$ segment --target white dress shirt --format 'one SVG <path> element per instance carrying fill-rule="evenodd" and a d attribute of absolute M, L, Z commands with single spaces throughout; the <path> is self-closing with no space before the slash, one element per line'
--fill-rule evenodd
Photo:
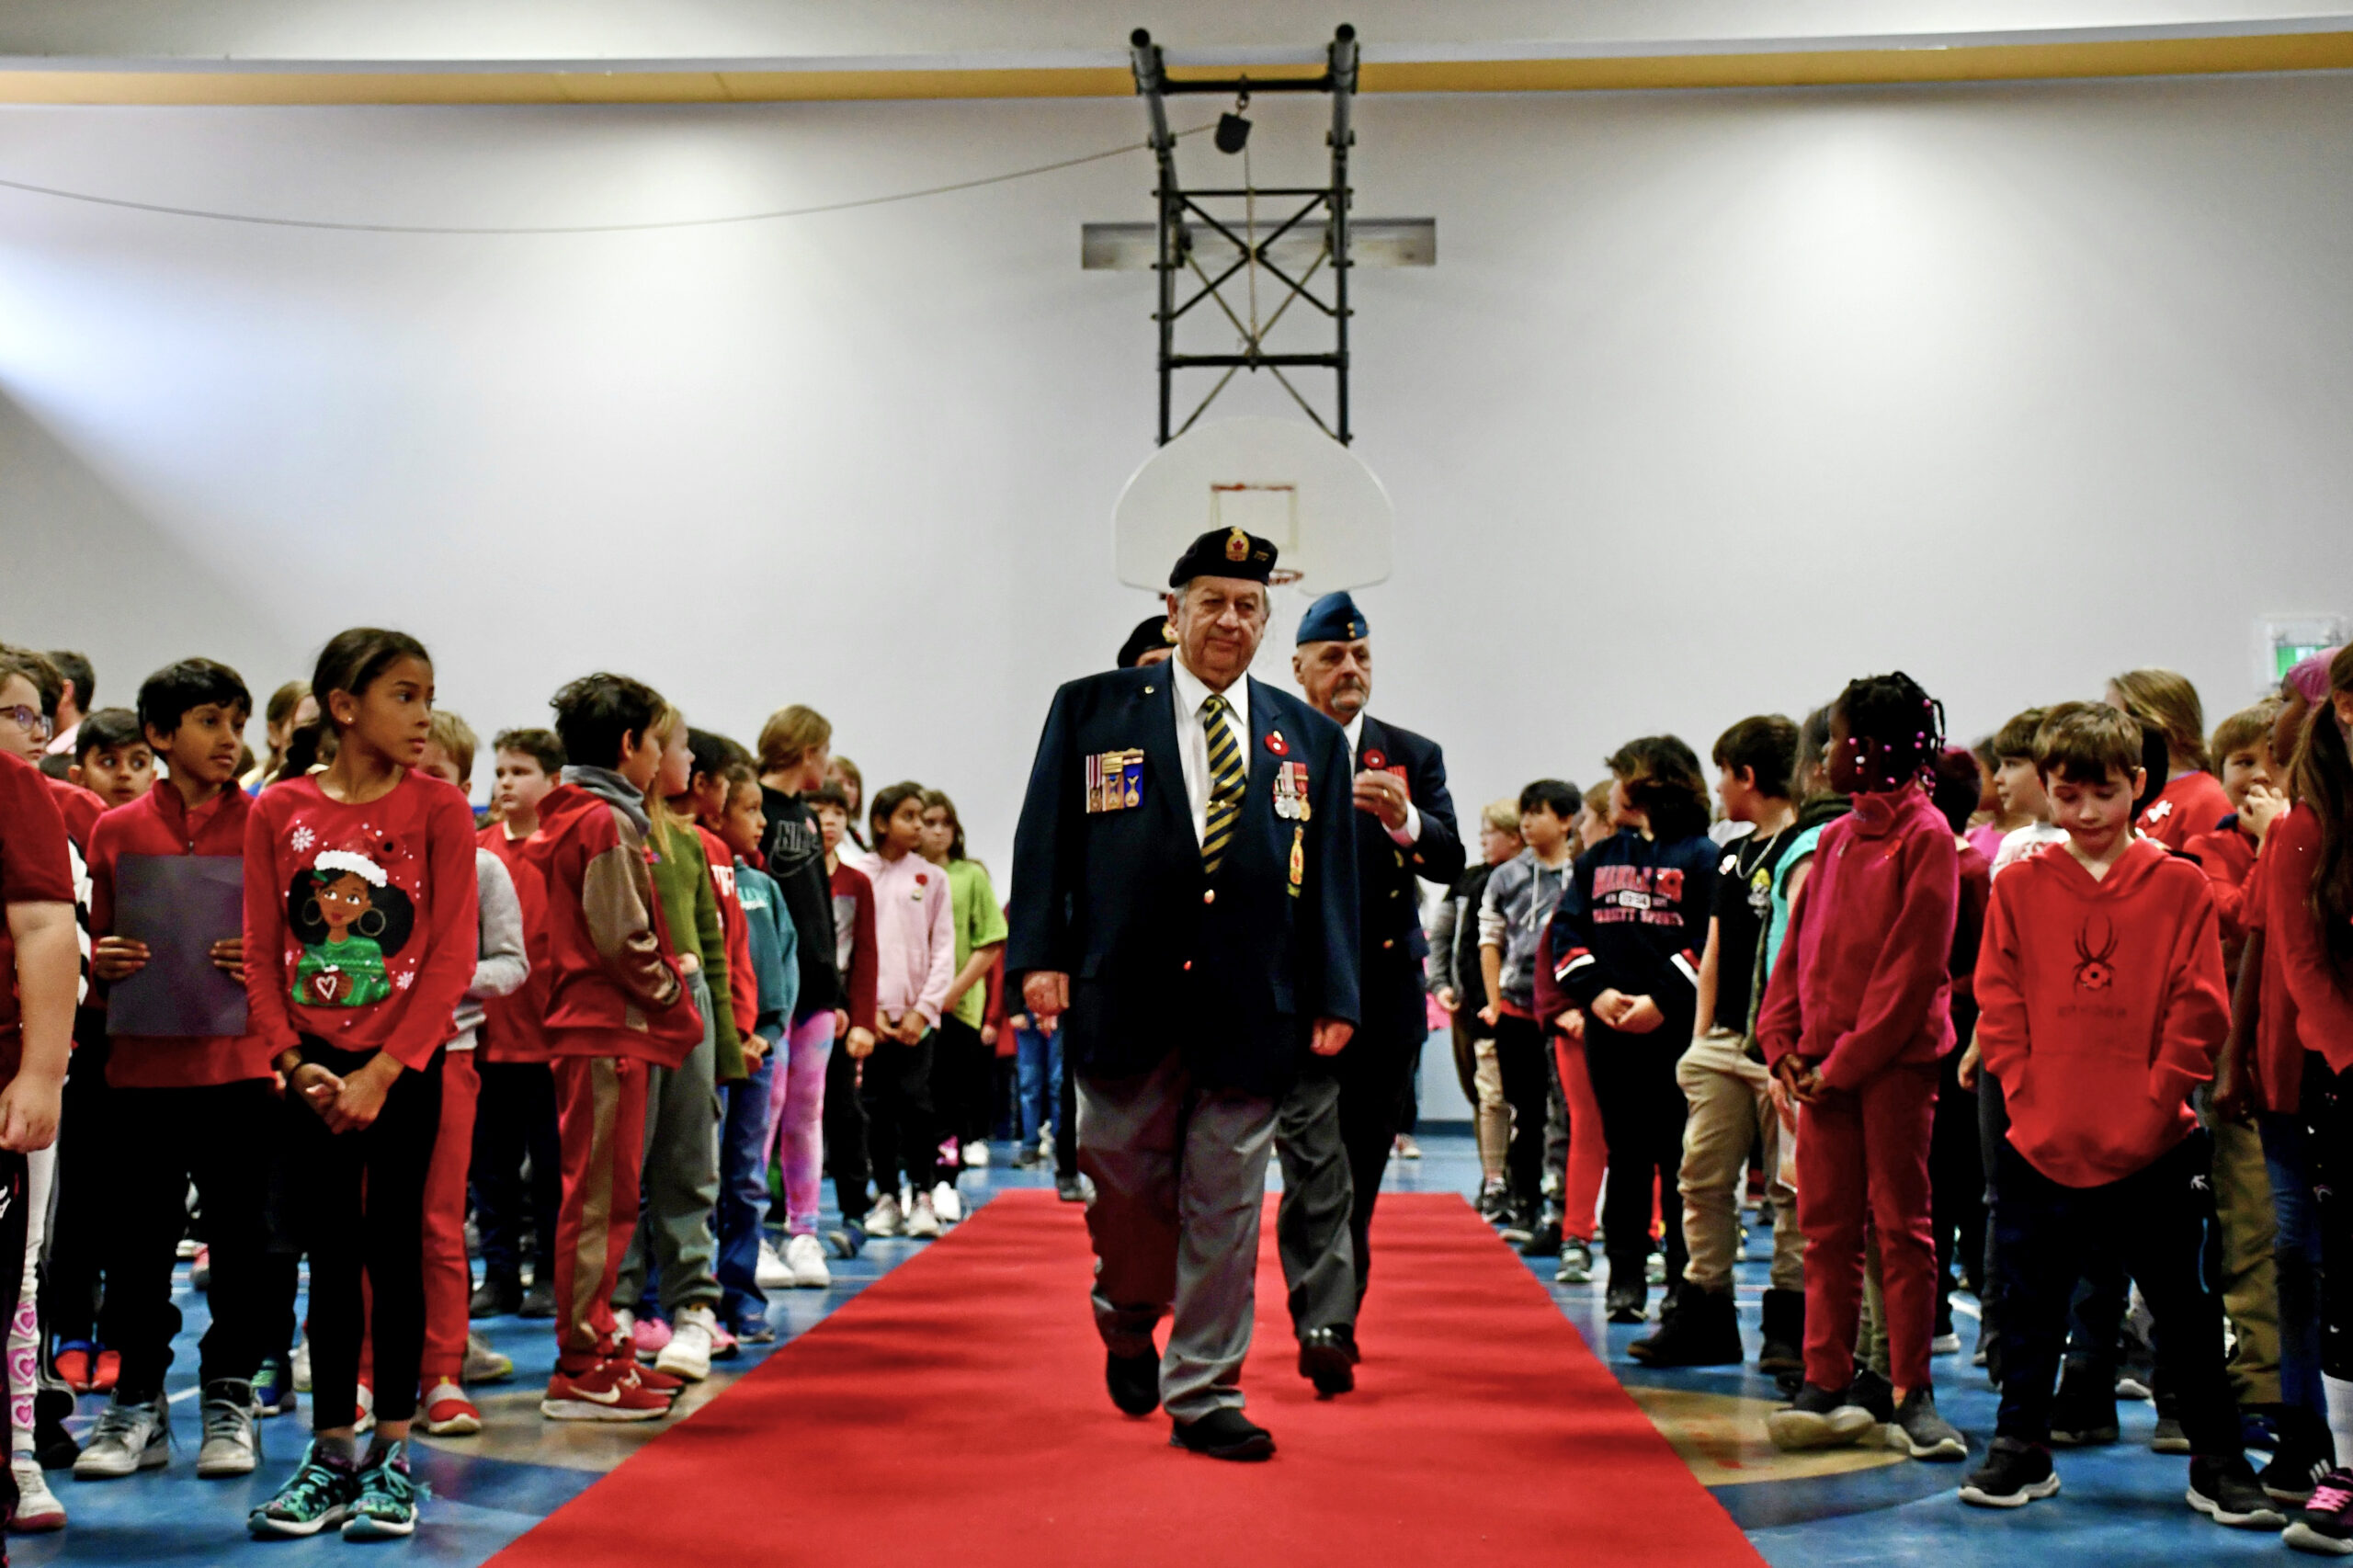
<path fill-rule="evenodd" d="M 1212 693 L 1211 687 L 1186 666 L 1180 653 L 1166 665 L 1173 680 L 1176 736 L 1185 788 L 1197 842 L 1205 841 L 1211 783 L 1207 733 L 1200 708 Z M 1230 710 L 1221 718 L 1231 729 L 1246 774 L 1250 759 L 1248 677 L 1245 673 L 1222 693 Z"/>
<path fill-rule="evenodd" d="M 1409 798 L 1406 817 L 1404 824 L 1400 827 L 1386 829 L 1392 840 L 1402 846 L 1410 846 L 1417 842 L 1421 833 L 1422 822 L 1417 808 Z M 1364 717 L 1364 711 L 1360 710 L 1344 727 L 1352 765 L 1361 770 L 1362 765 L 1358 757 L 1359 737 Z M 1368 812 L 1376 821 L 1380 820 L 1376 814 Z"/>

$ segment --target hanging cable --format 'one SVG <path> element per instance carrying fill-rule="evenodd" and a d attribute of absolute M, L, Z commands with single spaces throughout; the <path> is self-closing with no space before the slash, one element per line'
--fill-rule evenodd
<path fill-rule="evenodd" d="M 1027 168 L 905 192 L 809 206 L 711 217 L 602 224 L 500 226 L 430 225 L 327 221 L 231 212 L 142 201 L 1 178 L 0 188 L 95 205 L 178 217 L 270 227 L 355 233 L 464 236 L 574 235 L 648 232 L 743 224 L 851 210 L 936 197 L 1029 178 L 1151 149 L 1150 142 L 1137 142 Z M 1174 133 L 1178 138 L 1194 136 L 1215 128 L 1205 124 Z"/>

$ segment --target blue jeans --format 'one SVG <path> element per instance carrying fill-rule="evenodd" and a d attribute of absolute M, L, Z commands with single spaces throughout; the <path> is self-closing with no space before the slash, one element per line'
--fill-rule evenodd
<path fill-rule="evenodd" d="M 1061 1110 L 1063 1067 L 1060 1030 L 1049 1037 L 1032 1028 L 1017 1030 L 1016 1065 L 1020 1142 L 1034 1147 L 1041 1125 L 1051 1125 L 1058 1152 L 1064 1144 Z"/>
<path fill-rule="evenodd" d="M 720 1194 L 716 1210 L 718 1253 L 715 1271 L 722 1290 L 721 1319 L 730 1328 L 745 1317 L 765 1316 L 767 1298 L 756 1283 L 761 1218 L 767 1208 L 766 1155 L 770 1113 L 770 1081 L 780 1043 L 771 1026 L 759 1032 L 769 1047 L 751 1077 L 725 1087 L 725 1112 L 721 1130 Z"/>
<path fill-rule="evenodd" d="M 2257 1119 L 2277 1216 L 2274 1255 L 2277 1273 L 2280 1333 L 2280 1374 L 2283 1403 L 2325 1415 L 2327 1408 L 2322 1377 L 2321 1307 L 2317 1288 L 2322 1258 L 2322 1239 L 2313 1192 L 2313 1171 L 2308 1146 L 2309 1130 L 2302 1113 L 2266 1112 Z"/>

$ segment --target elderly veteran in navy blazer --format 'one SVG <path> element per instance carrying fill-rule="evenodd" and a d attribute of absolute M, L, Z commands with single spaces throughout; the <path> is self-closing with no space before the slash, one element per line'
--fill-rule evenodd
<path fill-rule="evenodd" d="M 1239 529 L 1216 529 L 1197 540 L 1172 571 L 1167 606 L 1177 653 L 1166 664 L 1087 676 L 1060 688 L 1045 724 L 1017 835 L 1007 960 L 1032 1016 L 1061 1017 L 1066 1060 L 1077 1075 L 1081 1165 L 1095 1185 L 1087 1220 L 1097 1263 L 1093 1301 L 1113 1403 L 1132 1415 L 1168 1411 L 1174 1445 L 1226 1460 L 1266 1459 L 1274 1439 L 1244 1415 L 1239 1373 L 1250 1343 L 1261 1206 L 1278 1105 L 1309 1058 L 1341 1052 L 1358 1020 L 1356 820 L 1346 744 L 1338 724 L 1246 673 L 1266 631 L 1275 546 Z M 1154 1350 L 1154 1327 L 1174 1312 L 1165 1352 Z"/>
<path fill-rule="evenodd" d="M 1369 715 L 1372 663 L 1369 622 L 1350 595 L 1340 591 L 1311 605 L 1298 628 L 1292 672 L 1313 707 L 1342 727 L 1352 760 L 1361 948 L 1359 1026 L 1347 1052 L 1311 1066 L 1284 1099 L 1276 1130 L 1285 1183 L 1277 1233 L 1300 1350 L 1299 1370 L 1327 1396 L 1352 1390 L 1358 1352 L 1355 1332 L 1370 1274 L 1369 1228 L 1381 1184 L 1410 1095 L 1410 1077 L 1427 1031 L 1418 881 L 1451 884 L 1466 865 L 1439 747 L 1434 741 Z"/>

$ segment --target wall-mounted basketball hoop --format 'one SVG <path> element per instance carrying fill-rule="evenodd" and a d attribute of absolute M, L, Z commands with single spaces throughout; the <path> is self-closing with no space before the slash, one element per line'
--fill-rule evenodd
<path fill-rule="evenodd" d="M 1384 487 L 1360 458 L 1310 425 L 1292 420 L 1249 417 L 1203 423 L 1157 450 L 1131 476 L 1114 515 L 1117 574 L 1125 585 L 1157 592 L 1165 590 L 1169 568 L 1196 537 L 1208 529 L 1236 527 L 1273 541 L 1279 553 L 1275 581 L 1315 595 L 1386 580 L 1391 572 L 1393 510 Z"/>

